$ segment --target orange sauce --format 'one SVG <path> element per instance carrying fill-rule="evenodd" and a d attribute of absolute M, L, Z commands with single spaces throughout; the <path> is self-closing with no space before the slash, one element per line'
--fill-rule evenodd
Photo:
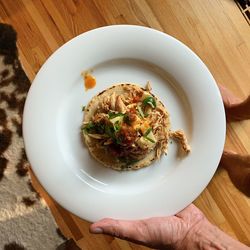
<path fill-rule="evenodd" d="M 85 73 L 84 76 L 84 80 L 85 90 L 88 91 L 86 90 L 91 89 L 95 87 L 96 85 L 96 81 L 95 77 L 88 73 Z"/>
<path fill-rule="evenodd" d="M 143 134 L 147 131 L 150 127 L 149 123 L 146 121 L 143 123 L 142 124 L 140 128 Z"/>

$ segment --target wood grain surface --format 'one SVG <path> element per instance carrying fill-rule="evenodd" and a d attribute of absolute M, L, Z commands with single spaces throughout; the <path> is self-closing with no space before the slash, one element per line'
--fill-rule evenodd
<path fill-rule="evenodd" d="M 18 34 L 18 46 L 22 63 L 27 74 L 31 81 L 47 58 L 58 48 L 70 39 L 79 34 L 97 27 L 113 24 L 133 24 L 151 27 L 167 33 L 175 37 L 187 45 L 201 57 L 211 71 L 217 82 L 231 89 L 240 98 L 246 98 L 250 92 L 250 27 L 233 0 L 130 0 L 32 0 L 1 0 L 0 5 L 0 21 L 13 25 Z M 194 203 L 203 211 L 210 221 L 217 225 L 228 234 L 246 244 L 250 245 L 250 199 L 245 196 L 234 187 L 224 169 L 218 169 L 211 182 Z M 60 207 L 42 188 L 34 177 L 34 182 L 51 209 L 59 226 L 66 236 L 74 238 L 82 249 L 119 249 L 126 250 L 147 248 L 125 241 L 116 239 L 112 237 L 99 235 L 91 235 L 88 230 L 89 224 Z M 227 124 L 227 135 L 225 148 L 241 153 L 250 153 L 250 121 Z"/>

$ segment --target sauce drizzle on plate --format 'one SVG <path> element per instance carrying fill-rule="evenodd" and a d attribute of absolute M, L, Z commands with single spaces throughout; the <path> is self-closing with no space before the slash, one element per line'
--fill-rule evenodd
<path fill-rule="evenodd" d="M 84 79 L 85 90 L 88 91 L 86 90 L 91 89 L 95 87 L 96 85 L 96 81 L 95 77 L 90 74 L 89 72 L 86 72 L 83 74 L 82 75 Z"/>

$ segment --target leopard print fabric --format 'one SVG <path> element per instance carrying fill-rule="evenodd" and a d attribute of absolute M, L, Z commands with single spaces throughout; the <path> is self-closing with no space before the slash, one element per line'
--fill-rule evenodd
<path fill-rule="evenodd" d="M 55 249 L 66 240 L 58 234 L 58 229 L 49 209 L 44 201 L 32 187 L 28 170 L 29 164 L 25 154 L 22 133 L 22 114 L 26 96 L 30 86 L 30 82 L 24 72 L 18 59 L 16 44 L 16 32 L 8 25 L 0 24 L 0 249 L 36 249 L 40 250 L 44 249 L 49 250 Z"/>

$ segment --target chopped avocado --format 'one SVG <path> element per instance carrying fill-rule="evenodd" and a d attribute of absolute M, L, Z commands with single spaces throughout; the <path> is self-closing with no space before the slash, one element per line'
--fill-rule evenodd
<path fill-rule="evenodd" d="M 112 119 L 116 117 L 123 116 L 125 115 L 123 113 L 109 112 L 108 115 L 109 115 L 109 119 Z"/>
<path fill-rule="evenodd" d="M 118 123 L 121 124 L 123 120 L 123 115 L 119 116 L 117 116 L 111 119 L 110 120 L 111 123 L 114 124 Z"/>
<path fill-rule="evenodd" d="M 155 143 L 154 143 L 142 136 L 142 138 L 141 136 L 139 140 L 137 140 L 137 142 L 138 146 L 143 149 L 152 148 L 155 146 Z"/>
<path fill-rule="evenodd" d="M 150 148 L 154 147 L 155 143 L 156 143 L 156 139 L 152 131 L 152 128 L 149 128 L 144 134 L 137 142 L 137 143 L 140 147 L 144 149 L 146 148 Z"/>
<path fill-rule="evenodd" d="M 120 130 L 120 122 L 118 121 L 117 120 L 114 124 L 114 131 L 117 132 Z"/>
<path fill-rule="evenodd" d="M 156 141 L 156 139 L 152 131 L 152 130 L 145 136 L 144 136 L 147 140 L 153 143 L 157 142 Z"/>

